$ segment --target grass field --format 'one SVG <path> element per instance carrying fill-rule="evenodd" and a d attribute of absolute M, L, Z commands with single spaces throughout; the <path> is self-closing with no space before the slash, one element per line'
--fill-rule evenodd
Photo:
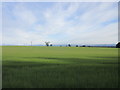
<path fill-rule="evenodd" d="M 50 47 L 30 46 L 3 46 L 2 49 L 2 56 L 3 62 L 2 60 L 3 66 L 3 78 L 2 82 L 3 88 L 117 88 L 118 86 L 118 49 L 116 48 L 97 48 L 89 47 L 91 48 L 85 47 Z"/>

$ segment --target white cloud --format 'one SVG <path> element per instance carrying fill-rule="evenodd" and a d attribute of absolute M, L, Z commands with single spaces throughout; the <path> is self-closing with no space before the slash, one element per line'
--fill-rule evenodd
<path fill-rule="evenodd" d="M 31 42 L 31 41 L 35 42 L 32 44 L 44 44 L 45 41 L 50 41 L 53 43 L 62 43 L 87 44 L 100 44 L 104 43 L 109 44 L 116 43 L 117 41 L 117 22 L 108 22 L 111 20 L 117 19 L 117 3 L 115 8 L 112 3 L 74 3 L 70 2 L 72 3 L 54 3 L 52 7 L 41 10 L 36 8 L 36 12 L 38 9 L 38 13 L 36 14 L 31 8 L 27 7 L 25 3 L 16 4 L 14 8 L 13 9 L 13 15 L 16 19 L 12 21 L 9 19 L 4 20 L 3 26 L 4 32 L 4 40 L 3 38 L 4 43 L 13 44 Z M 40 21 L 42 17 L 43 21 Z M 105 26 L 104 23 L 108 23 Z"/>
<path fill-rule="evenodd" d="M 21 21 L 22 24 L 23 22 L 29 24 L 33 24 L 38 21 L 37 20 L 37 19 L 32 11 L 26 8 L 25 8 L 23 3 L 15 5 L 14 10 L 13 8 L 13 12 L 15 16 L 15 17 Z"/>

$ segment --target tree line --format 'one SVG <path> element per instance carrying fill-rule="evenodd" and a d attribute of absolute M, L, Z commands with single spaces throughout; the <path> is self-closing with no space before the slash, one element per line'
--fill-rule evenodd
<path fill-rule="evenodd" d="M 50 42 L 45 42 L 45 44 L 46 44 L 47 48 L 48 46 L 54 46 L 52 44 L 50 44 Z M 82 45 L 82 46 L 76 45 L 76 47 L 93 47 L 93 46 L 86 46 L 86 45 Z M 120 42 L 119 42 L 116 44 L 116 48 L 120 48 Z M 66 47 L 71 47 L 71 44 L 66 45 Z M 59 46 L 62 47 L 62 45 Z M 94 47 L 95 47 L 95 46 Z"/>

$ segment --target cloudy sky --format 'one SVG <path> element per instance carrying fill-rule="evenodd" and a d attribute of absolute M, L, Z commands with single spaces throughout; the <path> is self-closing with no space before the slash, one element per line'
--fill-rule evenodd
<path fill-rule="evenodd" d="M 45 41 L 49 41 L 54 44 L 69 44 L 67 43 L 76 44 L 116 44 L 118 41 L 118 3 L 116 2 L 98 2 L 88 2 L 90 3 L 84 2 L 34 2 L 5 2 L 3 3 L 2 4 L 2 18 L 3 30 L 2 35 L 3 39 L 2 43 L 5 44 L 12 44 L 17 45 L 30 44 L 31 40 L 34 44 L 44 44 Z"/>

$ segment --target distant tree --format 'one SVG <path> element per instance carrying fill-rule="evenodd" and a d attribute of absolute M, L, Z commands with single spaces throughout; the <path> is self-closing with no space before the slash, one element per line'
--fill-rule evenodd
<path fill-rule="evenodd" d="M 116 48 L 120 48 L 120 42 L 119 41 L 116 45 Z"/>
<path fill-rule="evenodd" d="M 62 47 L 62 45 L 59 46 Z"/>
<path fill-rule="evenodd" d="M 78 45 L 75 46 L 78 47 Z"/>
<path fill-rule="evenodd" d="M 84 44 L 82 47 L 86 47 Z"/>
<path fill-rule="evenodd" d="M 69 47 L 72 47 L 70 46 L 72 45 L 68 44 Z"/>
<path fill-rule="evenodd" d="M 46 46 L 49 46 L 49 43 L 51 42 L 45 42 Z"/>
<path fill-rule="evenodd" d="M 49 45 L 52 46 L 52 44 Z"/>

